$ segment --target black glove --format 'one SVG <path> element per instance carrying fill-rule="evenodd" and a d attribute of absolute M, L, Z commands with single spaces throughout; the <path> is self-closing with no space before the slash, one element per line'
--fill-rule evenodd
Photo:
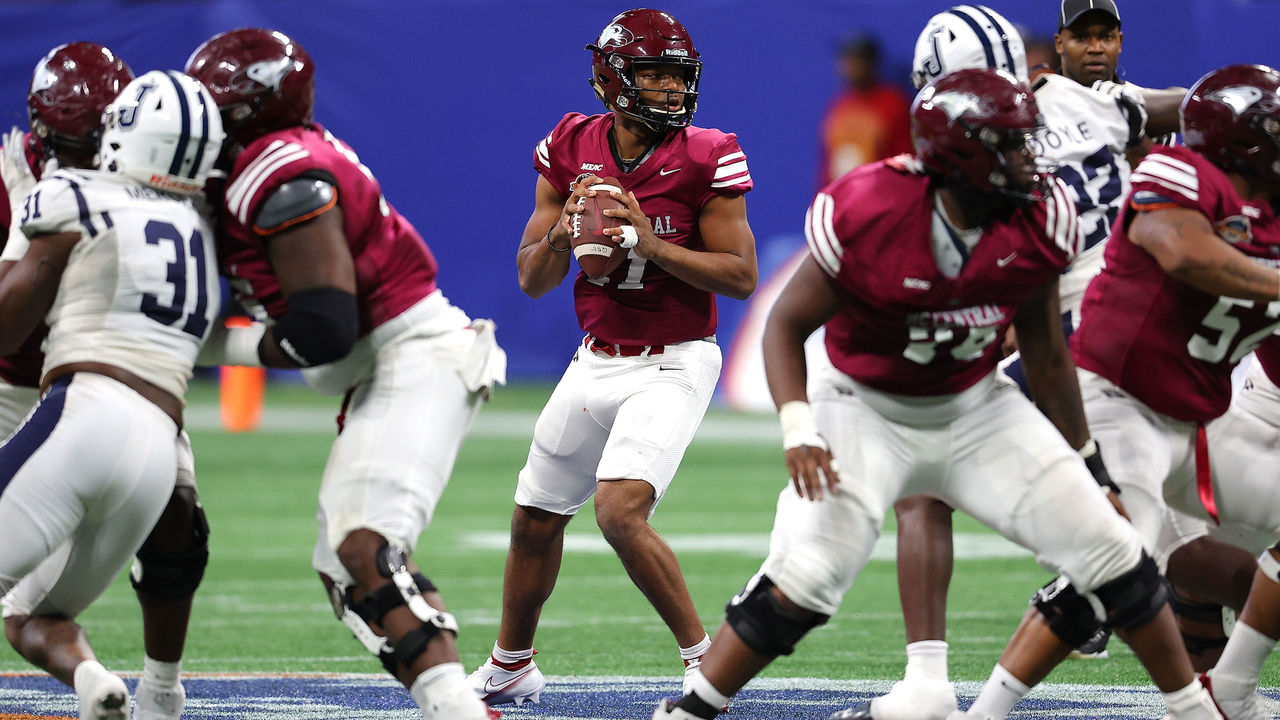
<path fill-rule="evenodd" d="M 1079 451 L 1089 471 L 1099 486 L 1107 488 L 1117 495 L 1121 494 L 1121 489 L 1111 478 L 1103 461 L 1098 444 L 1091 438 Z"/>

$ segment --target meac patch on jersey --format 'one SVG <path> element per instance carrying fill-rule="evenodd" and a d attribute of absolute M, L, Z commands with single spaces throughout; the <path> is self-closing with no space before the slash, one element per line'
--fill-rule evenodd
<path fill-rule="evenodd" d="M 37 184 L 24 203 L 22 229 L 35 244 L 43 234 L 77 233 L 81 238 L 71 252 L 55 301 L 46 319 L 51 329 L 46 346 L 46 369 L 70 362 L 93 361 L 121 367 L 176 395 L 183 396 L 196 356 L 218 312 L 220 294 L 211 227 L 189 200 L 157 191 L 125 176 L 105 172 L 60 170 Z"/>

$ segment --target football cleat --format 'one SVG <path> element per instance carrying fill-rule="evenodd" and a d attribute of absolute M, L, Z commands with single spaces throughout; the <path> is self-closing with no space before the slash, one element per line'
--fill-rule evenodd
<path fill-rule="evenodd" d="M 675 706 L 675 704 L 668 700 L 663 700 L 655 710 L 650 720 L 701 720 L 703 719 Z"/>
<path fill-rule="evenodd" d="M 143 678 L 135 688 L 132 720 L 179 720 L 185 704 L 185 690 L 180 682 L 171 687 L 162 687 L 154 685 Z"/>
<path fill-rule="evenodd" d="M 79 702 L 80 720 L 126 720 L 129 709 L 129 694 L 123 680 L 111 673 L 101 670 L 85 678 L 77 677 L 76 690 Z"/>
<path fill-rule="evenodd" d="M 1222 691 L 1234 684 L 1227 678 L 1213 678 L 1211 670 L 1200 675 L 1200 680 L 1216 708 L 1225 720 L 1270 720 L 1273 716 L 1264 706 L 1260 697 L 1253 687 L 1240 688 L 1245 691 L 1241 697 L 1232 698 L 1225 695 Z"/>
<path fill-rule="evenodd" d="M 1108 657 L 1107 645 L 1111 636 L 1110 629 L 1102 628 L 1088 641 L 1071 651 L 1068 657 L 1072 659 L 1104 659 Z"/>
<path fill-rule="evenodd" d="M 700 668 L 702 655 L 697 658 L 684 661 L 685 669 L 682 684 L 682 696 L 692 693 L 691 680 L 694 673 Z M 727 701 L 719 712 L 724 713 L 729 713 L 729 704 Z"/>
<path fill-rule="evenodd" d="M 848 709 L 840 711 L 830 716 L 829 720 L 947 720 L 957 709 L 953 683 L 921 680 L 904 680 L 894 683 L 889 693 Z"/>
<path fill-rule="evenodd" d="M 498 666 L 491 656 L 487 661 L 468 677 L 468 682 L 480 698 L 490 705 L 513 703 L 518 707 L 527 700 L 539 704 L 541 694 L 546 684 L 546 679 L 531 658 L 527 664 L 515 669 L 509 669 Z"/>

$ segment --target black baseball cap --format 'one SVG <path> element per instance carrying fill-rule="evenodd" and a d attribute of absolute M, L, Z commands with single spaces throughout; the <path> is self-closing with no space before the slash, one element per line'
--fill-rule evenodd
<path fill-rule="evenodd" d="M 1069 26 L 1073 24 L 1087 13 L 1095 11 L 1102 12 L 1114 18 L 1118 28 L 1120 24 L 1120 17 L 1116 6 L 1113 0 L 1062 0 L 1059 21 L 1059 30 Z"/>

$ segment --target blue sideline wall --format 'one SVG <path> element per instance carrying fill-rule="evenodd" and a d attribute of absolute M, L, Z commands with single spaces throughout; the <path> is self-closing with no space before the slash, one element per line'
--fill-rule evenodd
<path fill-rule="evenodd" d="M 24 97 L 34 62 L 56 43 L 88 39 L 111 46 L 137 71 L 182 66 L 192 49 L 214 32 L 254 24 L 290 32 L 317 61 L 317 119 L 351 144 L 380 180 L 390 202 L 414 222 L 440 259 L 442 286 L 451 299 L 474 315 L 496 318 L 514 379 L 557 378 L 579 336 L 568 283 L 537 302 L 520 294 L 515 281 L 514 251 L 533 201 L 532 149 L 566 111 L 599 112 L 588 83 L 590 54 L 582 48 L 625 3 L 473 0 L 376 1 L 222 0 L 179 2 L 0 2 L 4 36 L 0 55 L 0 125 L 26 125 Z M 886 75 L 904 85 L 915 35 L 931 14 L 947 7 L 945 0 L 671 0 L 663 5 L 687 25 L 706 61 L 698 124 L 737 132 L 757 184 L 747 201 L 764 273 L 801 246 L 800 224 L 815 184 L 816 130 L 823 108 L 838 87 L 832 58 L 841 38 L 859 28 L 882 38 Z M 1149 86 L 1188 85 L 1213 67 L 1234 62 L 1280 63 L 1274 39 L 1280 27 L 1280 0 L 1119 0 L 1126 34 L 1121 66 L 1129 79 Z M 989 0 L 987 4 L 1034 31 L 1050 35 L 1056 28 L 1057 0 Z M 725 346 L 746 304 L 722 299 L 721 341 Z"/>

